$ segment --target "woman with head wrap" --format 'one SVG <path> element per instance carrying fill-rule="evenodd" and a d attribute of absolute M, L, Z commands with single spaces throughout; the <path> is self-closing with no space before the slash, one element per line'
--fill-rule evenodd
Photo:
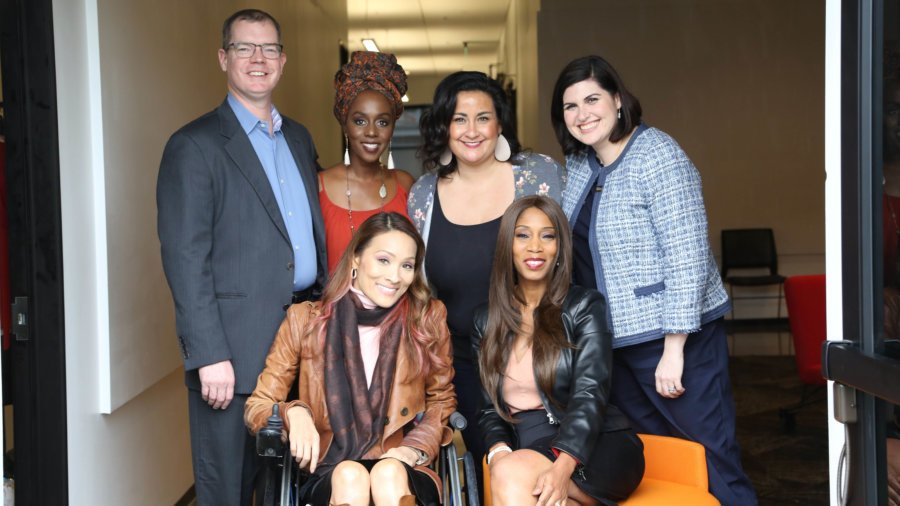
<path fill-rule="evenodd" d="M 349 62 L 336 73 L 334 81 L 335 93 L 334 114 L 341 125 L 347 143 L 343 163 L 331 167 L 321 173 L 319 179 L 319 198 L 326 229 L 326 241 L 329 272 L 333 272 L 354 231 L 369 217 L 381 211 L 396 212 L 406 215 L 407 193 L 414 180 L 410 174 L 401 170 L 392 170 L 390 145 L 395 123 L 403 111 L 401 98 L 407 91 L 406 74 L 392 53 L 354 52 Z M 386 151 L 388 160 L 387 169 L 382 161 Z"/>

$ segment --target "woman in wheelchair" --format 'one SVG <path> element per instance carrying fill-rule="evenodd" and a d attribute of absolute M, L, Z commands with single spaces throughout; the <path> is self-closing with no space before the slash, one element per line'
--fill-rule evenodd
<path fill-rule="evenodd" d="M 312 477 L 299 489 L 301 504 L 368 505 L 391 505 L 437 504 L 441 501 L 435 473 L 425 466 L 438 456 L 440 445 L 448 443 L 453 435 L 446 422 L 456 406 L 446 313 L 442 303 L 432 298 L 423 273 L 424 244 L 412 224 L 400 214 L 383 212 L 370 217 L 357 230 L 327 286 L 321 302 L 291 305 L 274 341 L 256 387 L 245 408 L 245 422 L 254 435 L 264 425 L 276 402 L 283 416 L 291 452 L 302 469 L 308 469 Z M 285 402 L 291 387 L 299 374 L 299 400 Z"/>
<path fill-rule="evenodd" d="M 535 504 L 545 506 L 612 504 L 627 497 L 640 483 L 644 469 L 643 446 L 624 415 L 608 402 L 612 354 L 605 299 L 599 292 L 571 285 L 572 245 L 569 227 L 562 209 L 549 197 L 531 196 L 516 200 L 502 216 L 492 271 L 488 305 L 476 310 L 473 342 L 483 388 L 484 407 L 478 419 L 488 453 L 492 502 L 494 506 Z"/>

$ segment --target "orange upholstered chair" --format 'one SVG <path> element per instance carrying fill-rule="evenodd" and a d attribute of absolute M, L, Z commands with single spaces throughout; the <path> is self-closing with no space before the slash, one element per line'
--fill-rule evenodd
<path fill-rule="evenodd" d="M 689 506 L 718 505 L 719 503 L 708 491 L 708 482 L 707 465 L 704 447 L 698 443 L 678 438 L 643 434 L 638 434 L 644 444 L 645 468 L 644 478 L 639 486 L 626 501 L 620 502 L 620 506 L 642 506 L 646 505 Z"/>
<path fill-rule="evenodd" d="M 708 491 L 707 465 L 704 447 L 698 443 L 676 438 L 652 435 L 638 434 L 644 445 L 644 453 L 646 465 L 644 477 L 639 486 L 627 500 L 620 502 L 620 506 L 638 506 L 655 505 L 678 506 L 693 506 L 718 505 L 719 503 Z M 491 506 L 490 487 L 490 474 L 485 460 L 483 464 L 484 468 L 485 506 Z"/>

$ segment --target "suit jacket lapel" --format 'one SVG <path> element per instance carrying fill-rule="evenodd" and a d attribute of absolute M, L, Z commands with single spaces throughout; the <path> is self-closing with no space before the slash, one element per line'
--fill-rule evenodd
<path fill-rule="evenodd" d="M 225 145 L 225 150 L 252 187 L 275 225 L 288 243 L 290 243 L 289 236 L 271 186 L 260 161 L 253 147 L 226 100 L 218 109 L 223 135 L 230 139 Z"/>

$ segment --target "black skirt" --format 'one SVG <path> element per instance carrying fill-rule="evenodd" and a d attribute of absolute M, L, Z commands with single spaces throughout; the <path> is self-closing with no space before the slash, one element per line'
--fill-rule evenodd
<path fill-rule="evenodd" d="M 586 494 L 604 504 L 612 504 L 625 499 L 636 489 L 643 477 L 644 469 L 643 444 L 632 429 L 598 433 L 597 440 L 587 462 L 578 464 L 572 476 L 573 483 Z M 529 449 L 544 455 L 553 463 L 556 459 L 556 455 L 552 449 L 553 439 L 558 435 L 559 425 L 550 424 L 546 410 L 540 409 L 520 412 L 513 415 L 517 441 L 517 449 Z"/>
<path fill-rule="evenodd" d="M 329 505 L 332 493 L 331 478 L 334 468 L 322 474 L 311 474 L 308 479 L 299 489 L 300 504 L 309 504 L 314 506 Z M 407 471 L 409 487 L 419 506 L 435 506 L 440 505 L 440 495 L 434 482 L 430 476 L 413 468 L 406 464 L 401 462 Z M 357 460 L 369 472 L 379 460 Z"/>

